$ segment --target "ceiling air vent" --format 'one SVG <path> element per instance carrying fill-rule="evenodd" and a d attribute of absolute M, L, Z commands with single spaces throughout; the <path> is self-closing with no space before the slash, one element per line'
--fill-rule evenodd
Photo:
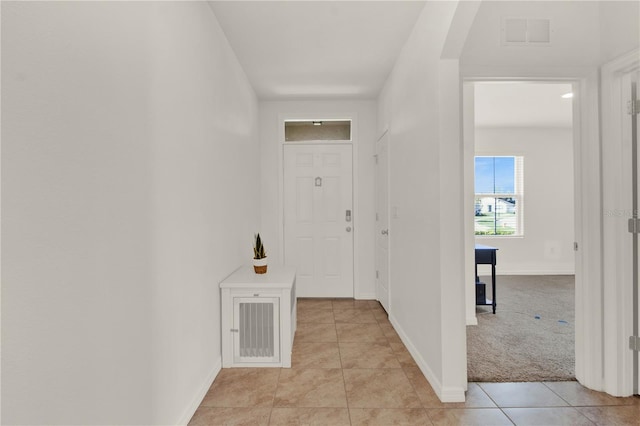
<path fill-rule="evenodd" d="M 515 18 L 504 18 L 502 21 L 502 45 L 549 45 L 551 41 L 550 35 L 551 31 L 549 19 Z"/>

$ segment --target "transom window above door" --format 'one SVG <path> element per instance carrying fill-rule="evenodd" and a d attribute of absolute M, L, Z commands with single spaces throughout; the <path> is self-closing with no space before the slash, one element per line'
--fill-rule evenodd
<path fill-rule="evenodd" d="M 475 235 L 490 236 L 523 236 L 523 156 L 475 156 Z"/>
<path fill-rule="evenodd" d="M 288 120 L 284 122 L 284 126 L 285 142 L 322 141 L 342 141 L 349 142 L 352 140 L 351 125 L 351 120 L 325 120 L 320 119 L 316 120 Z"/>

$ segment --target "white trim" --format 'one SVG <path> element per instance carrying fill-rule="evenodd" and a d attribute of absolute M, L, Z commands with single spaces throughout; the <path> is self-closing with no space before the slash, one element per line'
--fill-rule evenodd
<path fill-rule="evenodd" d="M 603 183 L 603 268 L 604 380 L 603 388 L 608 393 L 618 396 L 630 396 L 633 392 L 633 354 L 627 347 L 628 338 L 633 332 L 632 292 L 629 284 L 632 280 L 631 238 L 626 228 L 626 220 L 631 214 L 630 193 L 631 195 L 630 150 L 624 143 L 624 137 L 621 127 L 621 118 L 626 113 L 623 109 L 621 87 L 625 74 L 640 69 L 640 50 L 636 49 L 603 65 L 601 71 L 602 135 L 603 145 L 607 147 L 602 151 Z"/>
<path fill-rule="evenodd" d="M 428 381 L 441 402 L 445 403 L 450 402 L 465 402 L 465 389 L 462 387 L 452 387 L 450 386 L 444 387 L 441 382 L 437 377 L 408 337 L 395 318 L 392 314 L 389 314 L 389 320 L 405 346 Z"/>
<path fill-rule="evenodd" d="M 575 268 L 571 265 L 559 265 L 555 268 L 551 268 L 544 266 L 540 268 L 531 268 L 531 266 L 523 267 L 516 267 L 501 268 L 499 272 L 497 272 L 497 276 L 508 276 L 512 275 L 517 276 L 524 276 L 563 275 L 575 275 Z"/>
<path fill-rule="evenodd" d="M 575 213 L 575 240 L 578 244 L 575 261 L 576 277 L 576 301 L 575 310 L 576 332 L 575 340 L 576 348 L 575 368 L 577 380 L 586 387 L 596 390 L 602 390 L 603 367 L 602 358 L 603 351 L 602 274 L 602 214 L 601 149 L 599 133 L 598 86 L 597 70 L 595 70 L 572 84 L 575 95 L 573 99 L 574 133 Z"/>
<path fill-rule="evenodd" d="M 295 145 L 310 144 L 337 144 L 344 145 L 348 144 L 352 146 L 352 180 L 353 244 L 353 296 L 360 295 L 360 263 L 358 253 L 358 244 L 360 217 L 359 201 L 359 171 L 358 114 L 353 112 L 339 113 L 331 113 L 321 112 L 313 113 L 305 112 L 303 113 L 278 113 L 278 120 L 277 144 L 278 178 L 278 235 L 280 251 L 280 257 L 284 263 L 285 259 L 284 248 L 285 241 L 284 236 L 284 163 L 283 158 L 285 145 L 293 143 L 285 141 L 284 124 L 285 120 L 314 120 L 321 116 L 323 121 L 351 120 L 351 141 L 316 141 L 296 142 Z"/>
<path fill-rule="evenodd" d="M 222 366 L 222 358 L 218 357 L 214 364 L 212 371 L 207 376 L 193 398 L 190 404 L 189 404 L 176 424 L 179 425 L 187 425 L 202 402 L 208 391 L 212 385 L 215 379 L 221 370 Z"/>
<path fill-rule="evenodd" d="M 474 105 L 475 95 L 474 83 L 470 81 L 463 81 L 462 88 L 463 97 L 462 102 L 463 115 L 462 119 L 463 127 L 463 177 L 464 239 L 464 254 L 465 264 L 464 268 L 465 290 L 465 301 L 466 325 L 477 325 L 478 321 L 476 316 L 475 281 L 475 222 L 474 211 L 475 199 L 474 176 L 475 140 L 475 109 Z"/>
<path fill-rule="evenodd" d="M 602 257 L 601 234 L 602 212 L 598 107 L 598 81 L 595 67 L 556 68 L 551 71 L 547 68 L 499 67 L 467 67 L 461 71 L 464 84 L 485 81 L 520 81 L 524 82 L 539 81 L 554 83 L 570 82 L 574 88 L 573 110 L 575 222 L 575 239 L 580 246 L 575 259 L 576 291 L 576 377 L 584 386 L 601 391 L 603 370 L 602 355 L 603 351 L 602 308 Z M 473 236 L 466 234 L 465 239 Z M 467 323 L 471 319 L 467 314 Z"/>
<path fill-rule="evenodd" d="M 386 309 L 391 312 L 392 303 L 391 272 L 391 239 L 394 231 L 391 228 L 390 195 L 391 179 L 389 167 L 390 161 L 390 148 L 389 139 L 390 135 L 388 126 L 385 126 L 376 141 L 374 152 L 376 165 L 374 167 L 374 181 L 377 182 L 378 176 L 378 152 L 381 141 L 386 135 L 387 139 L 386 145 L 387 161 L 387 174 L 386 178 L 387 196 L 386 214 L 387 218 L 387 232 L 391 231 L 391 235 L 388 234 L 386 267 L 387 271 L 387 305 Z M 376 271 L 380 270 L 378 261 L 377 244 L 376 240 L 378 229 L 377 219 L 374 223 L 374 251 L 374 266 Z M 374 209 L 376 216 L 378 213 L 378 188 L 374 185 L 375 194 L 374 203 Z M 374 298 L 379 301 L 378 296 L 378 278 L 376 277 L 374 292 Z"/>
<path fill-rule="evenodd" d="M 360 293 L 355 295 L 354 298 L 357 300 L 377 300 L 375 292 L 371 293 Z"/>

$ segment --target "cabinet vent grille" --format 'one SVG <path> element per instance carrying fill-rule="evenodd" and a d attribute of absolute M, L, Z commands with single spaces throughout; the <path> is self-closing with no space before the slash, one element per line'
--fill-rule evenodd
<path fill-rule="evenodd" d="M 274 312 L 274 303 L 248 303 L 239 303 L 239 353 L 242 358 L 252 358 L 273 357 L 275 349 Z"/>

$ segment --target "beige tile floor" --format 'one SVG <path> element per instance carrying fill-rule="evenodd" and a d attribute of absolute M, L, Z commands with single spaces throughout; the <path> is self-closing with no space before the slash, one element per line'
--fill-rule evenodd
<path fill-rule="evenodd" d="M 377 302 L 346 299 L 298 299 L 298 327 L 294 343 L 291 369 L 269 368 L 222 369 L 191 421 L 190 425 L 507 425 L 640 425 L 640 397 L 618 398 L 585 389 L 576 382 L 524 383 L 470 383 L 465 403 L 441 403 L 395 332 L 382 308 Z"/>

